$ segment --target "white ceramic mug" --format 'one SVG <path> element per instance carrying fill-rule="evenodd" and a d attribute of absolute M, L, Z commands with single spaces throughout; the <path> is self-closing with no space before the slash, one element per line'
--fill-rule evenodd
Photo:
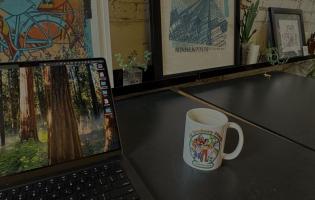
<path fill-rule="evenodd" d="M 185 132 L 184 142 L 183 157 L 185 162 L 192 167 L 197 169 L 202 170 L 208 171 L 216 169 L 220 167 L 223 159 L 228 160 L 234 159 L 238 156 L 242 149 L 244 141 L 243 131 L 239 125 L 233 122 L 228 122 L 228 119 L 226 115 L 218 111 L 206 108 L 197 108 L 188 111 L 186 115 L 186 119 Z M 235 150 L 231 154 L 226 154 L 223 152 L 225 143 L 226 136 L 226 132 L 228 128 L 236 129 L 239 135 L 239 139 L 238 144 Z"/>

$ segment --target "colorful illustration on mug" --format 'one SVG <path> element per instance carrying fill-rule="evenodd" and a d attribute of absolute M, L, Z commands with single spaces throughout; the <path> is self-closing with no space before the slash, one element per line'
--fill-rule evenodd
<path fill-rule="evenodd" d="M 192 164 L 198 167 L 206 168 L 210 168 L 214 166 L 214 162 L 217 157 L 219 154 L 221 146 L 220 145 L 222 139 L 218 133 L 206 130 L 200 130 L 196 131 L 193 131 L 190 138 L 190 150 L 193 160 Z"/>

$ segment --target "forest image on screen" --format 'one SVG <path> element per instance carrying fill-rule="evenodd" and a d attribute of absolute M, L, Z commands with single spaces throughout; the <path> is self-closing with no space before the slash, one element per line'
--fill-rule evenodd
<path fill-rule="evenodd" d="M 59 163 L 109 151 L 119 147 L 115 126 L 113 115 L 104 112 L 104 96 L 102 90 L 102 81 L 96 65 L 80 65 L 82 66 L 29 67 L 5 69 L 0 69 L 0 165 L 0 176 L 4 176 Z"/>

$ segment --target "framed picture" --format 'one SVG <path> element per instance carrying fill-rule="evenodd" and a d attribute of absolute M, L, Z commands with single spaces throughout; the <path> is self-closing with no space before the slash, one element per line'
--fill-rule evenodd
<path fill-rule="evenodd" d="M 94 57 L 106 57 L 109 68 L 111 68 L 111 54 L 109 32 L 108 0 L 103 1 L 79 0 L 2 0 L 0 3 L 0 62 L 7 62 L 42 60 L 67 59 Z"/>
<path fill-rule="evenodd" d="M 274 8 L 269 8 L 269 14 L 271 25 L 272 42 L 273 46 L 277 48 L 279 52 L 281 58 L 289 58 L 299 56 L 303 56 L 303 47 L 305 44 L 305 36 L 303 20 L 302 10 L 296 9 Z"/>
<path fill-rule="evenodd" d="M 151 3 L 152 24 L 155 25 L 151 28 L 153 56 L 153 65 L 160 70 L 155 72 L 163 76 L 172 75 L 181 73 L 212 69 L 227 66 L 237 65 L 239 58 L 239 24 L 239 1 L 231 0 L 152 0 Z"/>

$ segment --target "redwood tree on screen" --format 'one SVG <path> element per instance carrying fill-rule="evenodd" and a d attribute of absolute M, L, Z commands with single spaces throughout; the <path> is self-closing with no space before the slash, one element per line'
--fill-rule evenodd
<path fill-rule="evenodd" d="M 68 76 L 66 67 L 46 67 L 44 70 L 44 80 L 46 100 L 47 112 L 48 140 L 48 156 L 49 164 L 54 164 L 66 161 L 68 160 L 80 158 L 82 156 L 82 152 L 78 129 L 78 126 L 72 101 L 68 79 Z"/>
<path fill-rule="evenodd" d="M 36 122 L 35 109 L 34 86 L 33 77 L 34 79 L 32 68 L 21 68 L 20 71 L 20 125 L 20 135 L 21 141 L 26 141 L 30 139 L 35 139 L 33 140 L 38 141 L 37 126 Z"/>

